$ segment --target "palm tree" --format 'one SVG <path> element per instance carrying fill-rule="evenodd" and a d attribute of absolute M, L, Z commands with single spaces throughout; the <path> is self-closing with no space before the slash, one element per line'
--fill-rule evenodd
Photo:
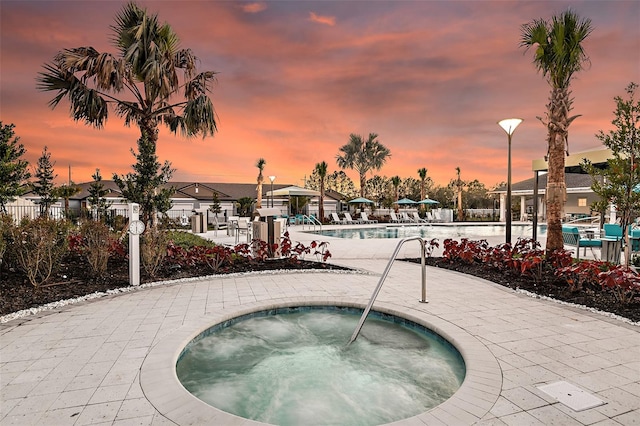
<path fill-rule="evenodd" d="M 325 184 L 325 178 L 326 180 L 328 166 L 326 162 L 322 161 L 323 162 L 315 164 L 315 171 L 319 177 L 320 189 L 319 211 L 320 221 L 324 221 L 324 206 Z"/>
<path fill-rule="evenodd" d="M 263 173 L 264 167 L 266 164 L 266 160 L 262 158 L 259 158 L 256 163 L 256 167 L 259 169 L 259 173 L 257 177 L 257 199 L 256 208 L 262 208 L 262 188 L 264 180 Z"/>
<path fill-rule="evenodd" d="M 184 136 L 213 135 L 217 130 L 216 115 L 209 95 L 216 72 L 208 71 L 196 73 L 197 59 L 189 49 L 179 49 L 179 38 L 168 24 L 160 24 L 156 14 L 152 15 L 132 2 L 125 5 L 115 19 L 113 40 L 119 54 L 101 53 L 90 47 L 81 47 L 61 50 L 50 64 L 44 64 L 45 71 L 38 74 L 38 90 L 58 92 L 48 104 L 54 109 L 64 97 L 69 99 L 72 119 L 101 129 L 107 120 L 109 107 L 113 109 L 116 115 L 123 118 L 128 127 L 132 122 L 139 127 L 143 138 L 147 137 L 155 149 L 158 138 L 158 126 L 161 121 L 175 134 L 179 129 Z M 183 70 L 182 82 L 178 75 L 178 70 Z"/>
<path fill-rule="evenodd" d="M 399 187 L 402 181 L 400 177 L 396 175 L 397 176 L 393 176 L 390 180 L 394 188 L 394 196 L 396 204 L 396 209 L 395 207 L 396 213 L 398 210 L 398 206 L 397 202 L 399 199 Z"/>
<path fill-rule="evenodd" d="M 577 116 L 569 117 L 573 101 L 571 97 L 570 84 L 574 74 L 584 68 L 584 64 L 589 61 L 582 44 L 592 31 L 591 19 L 581 19 L 570 9 L 561 14 L 553 16 L 551 22 L 539 18 L 522 26 L 520 46 L 527 49 L 536 45 L 534 64 L 547 80 L 551 88 L 550 99 L 547 105 L 546 118 L 540 119 L 547 128 L 548 134 L 548 181 L 546 190 L 547 218 L 548 225 L 546 247 L 547 253 L 563 248 L 563 243 L 561 225 L 562 213 L 566 196 L 565 171 L 565 156 L 569 125 Z"/>
<path fill-rule="evenodd" d="M 378 134 L 370 133 L 368 138 L 365 142 L 361 135 L 350 134 L 350 142 L 339 149 L 343 154 L 336 157 L 338 166 L 344 169 L 348 168 L 356 170 L 359 174 L 360 180 L 360 196 L 365 197 L 366 173 L 371 169 L 379 170 L 391 155 L 390 150 L 377 140 Z"/>
<path fill-rule="evenodd" d="M 425 185 L 427 174 L 427 169 L 423 167 L 423 168 L 418 169 L 417 172 L 420 178 L 421 185 L 420 189 L 421 193 L 421 200 L 425 200 Z M 423 209 L 424 208 L 424 204 L 422 204 Z"/>
<path fill-rule="evenodd" d="M 461 179 L 461 171 L 460 167 L 456 167 L 457 179 L 455 185 L 457 189 L 457 220 L 462 222 L 464 218 L 462 202 L 462 194 L 464 183 Z"/>

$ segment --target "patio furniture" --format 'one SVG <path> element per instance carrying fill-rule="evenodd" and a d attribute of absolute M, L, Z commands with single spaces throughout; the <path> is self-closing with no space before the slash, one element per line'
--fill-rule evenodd
<path fill-rule="evenodd" d="M 246 236 L 246 241 L 248 244 L 251 240 L 251 236 L 249 222 L 249 218 L 243 217 L 239 217 L 236 224 L 236 228 L 235 243 L 238 244 L 239 242 L 240 234 L 244 233 Z"/>
<path fill-rule="evenodd" d="M 364 223 L 359 220 L 356 220 L 351 217 L 350 213 L 346 212 L 344 214 L 344 219 L 345 223 L 350 224 L 359 224 Z"/>
<path fill-rule="evenodd" d="M 586 248 L 589 248 L 596 259 L 598 258 L 593 251 L 594 247 L 602 248 L 602 239 L 591 238 L 581 235 L 578 227 L 562 226 L 562 233 L 564 245 L 569 246 L 576 247 L 576 260 L 580 258 L 579 250 L 580 246 L 585 248 L 585 256 L 586 254 Z"/>
<path fill-rule="evenodd" d="M 413 220 L 414 222 L 419 223 L 427 223 L 428 221 L 424 219 L 420 218 L 419 214 L 416 212 L 412 212 Z"/>
<path fill-rule="evenodd" d="M 367 213 L 363 212 L 360 213 L 360 218 L 361 222 L 367 224 L 371 224 L 378 223 L 378 221 L 374 219 L 369 219 Z"/>
<path fill-rule="evenodd" d="M 347 222 L 342 221 L 339 217 L 337 213 L 333 212 L 335 213 L 331 213 L 331 218 L 332 218 L 330 223 L 333 224 L 344 224 Z"/>
<path fill-rule="evenodd" d="M 406 212 L 403 212 L 402 211 L 400 220 L 404 223 L 412 223 L 413 221 L 408 215 Z"/>
<path fill-rule="evenodd" d="M 401 223 L 401 220 L 396 216 L 395 212 L 391 211 L 390 214 L 390 222 L 393 223 Z"/>

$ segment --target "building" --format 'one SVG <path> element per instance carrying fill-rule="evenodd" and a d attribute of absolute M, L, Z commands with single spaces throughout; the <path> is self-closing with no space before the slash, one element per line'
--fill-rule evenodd
<path fill-rule="evenodd" d="M 567 156 L 565 163 L 565 169 L 566 199 L 564 209 L 566 221 L 595 215 L 590 206 L 596 200 L 600 197 L 591 190 L 592 177 L 584 172 L 580 165 L 586 158 L 597 167 L 607 167 L 607 159 L 612 158 L 613 154 L 608 148 L 590 151 L 582 152 Z M 512 202 L 515 197 L 520 197 L 520 212 L 516 219 L 525 220 L 546 220 L 546 192 L 548 164 L 545 158 L 532 161 L 533 178 L 518 182 L 512 184 Z M 506 197 L 507 189 L 505 185 L 491 192 L 500 196 L 500 221 L 506 221 Z"/>

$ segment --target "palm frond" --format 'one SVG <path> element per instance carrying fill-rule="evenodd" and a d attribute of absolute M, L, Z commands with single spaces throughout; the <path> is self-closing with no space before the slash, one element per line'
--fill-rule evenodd
<path fill-rule="evenodd" d="M 55 108 L 62 99 L 66 97 L 69 99 L 71 115 L 75 121 L 83 121 L 87 124 L 92 125 L 98 128 L 102 127 L 108 116 L 107 102 L 98 91 L 92 89 L 87 86 L 72 73 L 55 67 L 55 66 L 47 63 L 44 67 L 46 72 L 40 72 L 37 81 L 37 89 L 44 91 L 58 91 L 58 93 L 49 103 L 50 107 Z"/>
<path fill-rule="evenodd" d="M 193 136 L 202 134 L 203 138 L 209 135 L 213 135 L 217 129 L 217 124 L 215 111 L 212 103 L 209 97 L 203 95 L 192 100 L 188 101 L 183 113 L 182 132 L 185 136 Z"/>
<path fill-rule="evenodd" d="M 185 99 L 192 100 L 200 96 L 205 95 L 209 92 L 211 92 L 210 86 L 215 82 L 215 78 L 216 72 L 208 71 L 199 74 L 192 79 L 186 82 L 185 87 Z"/>

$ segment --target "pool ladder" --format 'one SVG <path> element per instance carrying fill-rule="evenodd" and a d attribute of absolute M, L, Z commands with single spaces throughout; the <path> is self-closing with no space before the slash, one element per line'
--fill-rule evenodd
<path fill-rule="evenodd" d="M 403 244 L 408 241 L 417 240 L 421 243 L 421 287 L 422 291 L 420 303 L 428 303 L 427 297 L 426 280 L 426 240 L 418 236 L 414 237 L 407 237 L 398 242 L 397 246 L 388 263 L 375 289 L 367 306 L 364 311 L 356 328 L 349 341 L 347 346 L 356 340 L 372 307 L 372 306 L 378 295 L 384 282 L 387 277 L 394 262 Z"/>

